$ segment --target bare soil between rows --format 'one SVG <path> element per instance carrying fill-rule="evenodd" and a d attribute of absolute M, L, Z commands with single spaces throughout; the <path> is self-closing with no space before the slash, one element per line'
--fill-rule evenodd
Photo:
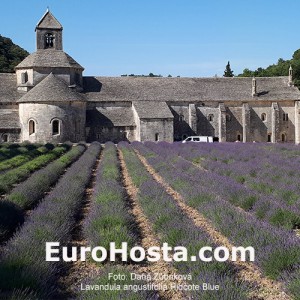
<path fill-rule="evenodd" d="M 126 166 L 124 159 L 123 154 L 121 150 L 119 150 L 119 155 L 121 166 L 124 185 L 127 191 L 132 207 L 132 212 L 137 222 L 140 229 L 142 235 L 141 246 L 145 249 L 155 246 L 160 247 L 160 243 L 159 239 L 154 232 L 153 228 L 151 223 L 144 213 L 140 204 L 139 203 L 137 195 L 138 195 L 138 190 L 132 181 Z M 149 263 L 146 267 L 139 268 L 139 272 L 144 273 L 152 273 L 150 274 L 159 273 L 166 274 L 170 275 L 179 273 L 171 265 L 161 259 L 159 262 Z M 170 287 L 171 284 L 185 284 L 185 282 L 181 281 L 160 280 L 154 283 L 158 283 L 165 284 L 170 288 L 166 291 L 159 291 L 160 296 L 164 299 L 171 299 L 175 300 L 188 299 L 190 298 L 182 293 L 183 292 L 172 290 Z"/>

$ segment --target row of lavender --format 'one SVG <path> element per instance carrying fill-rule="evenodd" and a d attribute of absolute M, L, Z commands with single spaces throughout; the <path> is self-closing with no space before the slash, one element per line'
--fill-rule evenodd
<path fill-rule="evenodd" d="M 65 152 L 71 148 L 67 145 L 58 146 L 51 150 L 45 149 L 44 154 L 41 154 L 35 158 L 32 158 L 30 161 L 23 163 L 19 166 L 15 168 L 11 169 L 4 173 L 0 175 L 0 194 L 4 194 L 10 191 L 14 184 L 18 183 L 24 180 L 29 177 L 31 173 L 43 167 L 61 155 Z"/>
<path fill-rule="evenodd" d="M 41 202 L 38 207 L 33 210 L 27 220 L 21 228 L 7 244 L 2 251 L 0 259 L 0 289 L 3 294 L 16 294 L 29 295 L 32 299 L 41 298 L 55 298 L 58 277 L 60 272 L 66 267 L 62 262 L 45 262 L 45 243 L 51 241 L 60 242 L 62 246 L 66 246 L 71 238 L 71 233 L 76 221 L 75 216 L 82 203 L 85 193 L 86 188 L 90 180 L 91 173 L 101 149 L 100 143 L 93 143 L 77 162 L 70 167 L 51 192 Z"/>
<path fill-rule="evenodd" d="M 92 195 L 90 211 L 84 223 L 84 232 L 88 242 L 88 244 L 94 247 L 101 245 L 108 250 L 111 241 L 115 242 L 117 247 L 120 247 L 122 242 L 126 241 L 128 243 L 128 247 L 132 247 L 136 242 L 136 237 L 132 234 L 134 225 L 133 217 L 128 212 L 128 207 L 126 207 L 125 196 L 125 192 L 121 182 L 120 166 L 117 156 L 117 149 L 113 143 L 106 143 L 103 151 L 103 155 L 101 159 L 96 177 Z"/>
<path fill-rule="evenodd" d="M 147 147 L 140 143 L 134 143 L 134 148 L 147 158 L 148 161 L 161 176 L 176 190 L 183 196 L 189 205 L 197 209 L 202 214 L 208 218 L 219 232 L 226 236 L 236 245 L 245 247 L 251 245 L 256 249 L 256 258 L 255 263 L 262 269 L 263 273 L 271 278 L 282 280 L 290 291 L 296 295 L 300 293 L 299 277 L 300 273 L 299 269 L 300 261 L 300 246 L 299 239 L 289 231 L 274 227 L 265 222 L 259 220 L 251 214 L 242 213 L 228 201 L 225 200 L 229 194 L 236 195 L 236 198 L 245 197 L 241 192 L 240 186 L 235 185 L 224 176 L 223 182 L 218 181 L 219 188 L 217 193 L 215 183 L 216 175 L 210 172 L 206 172 L 196 167 L 191 163 L 183 159 L 162 144 L 146 143 Z"/>
<path fill-rule="evenodd" d="M 46 192 L 49 191 L 51 186 L 56 183 L 59 178 L 63 173 L 65 169 L 81 156 L 86 149 L 86 146 L 83 144 L 79 144 L 63 155 L 43 168 L 35 172 L 26 180 L 12 189 L 8 196 L 7 194 L 6 200 L 12 202 L 16 204 L 23 209 L 28 209 L 32 207 L 39 199 L 41 199 Z"/>
<path fill-rule="evenodd" d="M 240 144 L 236 145 L 228 144 L 207 146 L 203 145 L 189 145 L 185 148 L 177 144 L 177 149 L 185 156 L 190 158 L 205 157 L 201 165 L 210 170 L 216 171 L 220 174 L 229 175 L 238 181 L 246 184 L 256 190 L 267 193 L 279 198 L 288 205 L 294 204 L 299 206 L 300 202 L 299 196 L 300 188 L 298 181 L 300 174 L 300 154 L 299 147 L 295 145 L 262 145 Z"/>
<path fill-rule="evenodd" d="M 152 224 L 156 235 L 160 237 L 160 243 L 168 243 L 170 247 L 183 246 L 187 248 L 190 255 L 196 255 L 201 247 L 208 246 L 216 247 L 207 234 L 195 226 L 176 204 L 174 200 L 153 178 L 147 171 L 134 152 L 132 147 L 126 143 L 120 143 L 118 146 L 123 153 L 126 164 L 131 177 L 135 185 L 139 190 L 138 197 L 139 202 L 145 214 Z M 244 283 L 239 281 L 235 273 L 233 266 L 229 263 L 222 263 L 215 261 L 208 263 L 198 260 L 194 262 L 191 261 L 174 263 L 174 267 L 178 270 L 180 274 L 191 274 L 192 278 L 187 284 L 195 284 L 201 286 L 203 282 L 220 285 L 220 291 L 193 290 L 189 296 L 193 296 L 196 299 L 246 299 L 250 288 Z"/>
<path fill-rule="evenodd" d="M 86 149 L 85 145 L 79 145 L 74 147 L 56 160 L 45 167 L 35 172 L 26 180 L 15 187 L 4 199 L 0 201 L 0 242 L 3 242 L 9 238 L 19 225 L 20 226 L 24 221 L 25 211 L 34 207 L 43 197 L 45 193 L 49 191 L 52 185 L 54 185 L 66 168 L 76 160 Z"/>
<path fill-rule="evenodd" d="M 112 143 L 108 141 L 105 145 L 96 176 L 94 186 L 89 213 L 84 222 L 83 231 L 89 246 L 96 247 L 100 245 L 108 250 L 111 242 L 115 242 L 116 246 L 120 249 L 122 242 L 128 242 L 128 250 L 137 244 L 136 225 L 132 215 L 128 212 L 129 208 L 126 202 L 126 194 L 121 181 L 120 165 L 118 159 L 116 146 Z M 112 285 L 116 284 L 121 286 L 135 284 L 130 278 L 130 265 L 124 265 L 120 262 L 111 263 L 107 262 L 98 263 L 100 269 L 97 274 L 90 274 L 90 277 L 85 279 L 83 283 L 91 285 Z M 99 299 L 135 299 L 140 300 L 148 298 L 149 293 L 144 291 L 140 293 L 135 293 L 132 291 L 125 291 L 121 289 L 112 291 L 98 291 L 92 290 L 78 291 L 79 299 Z M 118 280 L 108 279 L 108 273 L 125 275 L 126 280 Z"/>
<path fill-rule="evenodd" d="M 0 173 L 10 168 L 18 166 L 23 163 L 28 161 L 34 157 L 41 154 L 46 151 L 54 149 L 54 145 L 50 143 L 44 145 L 35 143 L 34 144 L 27 142 L 19 144 L 0 144 Z"/>
<path fill-rule="evenodd" d="M 281 153 L 268 150 L 263 150 L 261 146 L 235 144 L 227 145 L 189 145 L 160 143 L 160 152 L 164 151 L 164 155 L 171 153 L 175 157 L 180 156 L 195 163 L 200 163 L 210 174 L 213 178 L 211 186 L 217 193 L 221 193 L 224 198 L 233 204 L 240 207 L 273 225 L 289 229 L 293 229 L 300 226 L 300 191 L 293 191 L 290 186 L 281 186 L 273 193 L 266 193 L 266 189 L 273 190 L 272 186 L 267 183 L 270 179 L 277 178 L 277 174 L 280 170 L 280 165 L 289 160 L 284 160 Z M 290 199 L 296 195 L 297 199 L 296 203 L 291 203 L 291 201 L 283 201 L 284 195 Z M 227 184 L 226 195 L 223 191 L 222 181 L 226 181 Z M 297 177 L 288 179 L 297 185 L 299 185 Z M 206 183 L 199 177 L 199 183 Z M 276 166 L 276 161 L 279 166 Z M 277 184 L 273 183 L 273 186 Z"/>
<path fill-rule="evenodd" d="M 298 181 L 300 174 L 300 154 L 299 147 L 295 145 L 267 145 L 239 144 L 235 145 L 231 144 L 209 145 L 187 145 L 185 148 L 178 144 L 173 148 L 176 148 L 179 154 L 192 161 L 197 161 L 201 160 L 201 165 L 209 170 L 211 170 L 223 175 L 230 176 L 239 182 L 245 183 L 252 188 L 261 192 L 267 193 L 280 199 L 288 205 L 300 205 L 300 198 L 299 200 L 300 187 Z M 203 160 L 200 158 L 206 158 Z"/>

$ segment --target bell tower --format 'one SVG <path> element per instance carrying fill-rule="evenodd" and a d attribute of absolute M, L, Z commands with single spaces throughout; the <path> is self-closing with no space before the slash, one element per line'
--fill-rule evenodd
<path fill-rule="evenodd" d="M 79 91 L 83 90 L 83 84 L 82 73 L 84 68 L 79 64 L 69 55 L 63 51 L 63 47 L 62 34 L 63 28 L 59 21 L 55 18 L 48 8 L 45 13 L 38 23 L 35 28 L 36 36 L 36 43 L 37 51 L 36 51 L 28 56 L 20 63 L 15 67 L 17 78 L 17 82 L 18 90 L 21 91 L 27 92 L 35 87 L 40 82 L 44 79 L 51 73 L 55 76 L 63 80 L 67 85 L 72 87 Z"/>
<path fill-rule="evenodd" d="M 36 32 L 36 38 L 37 50 L 49 49 L 58 50 L 63 50 L 62 39 L 62 32 L 63 28 L 62 26 L 58 21 L 51 13 L 49 9 L 48 8 L 46 12 L 44 15 L 37 25 L 35 30 Z"/>

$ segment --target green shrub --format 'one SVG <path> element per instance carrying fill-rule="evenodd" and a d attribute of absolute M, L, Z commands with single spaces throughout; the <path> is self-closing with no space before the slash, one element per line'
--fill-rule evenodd
<path fill-rule="evenodd" d="M 276 251 L 272 251 L 272 252 L 269 257 L 269 259 L 264 262 L 263 268 L 265 272 L 266 275 L 275 280 L 276 279 L 281 275 L 283 271 L 290 269 L 293 265 L 297 265 L 297 263 L 299 264 L 299 251 L 300 250 L 295 247 L 294 249 L 289 249 L 289 251 L 286 251 L 286 249 L 281 249 Z"/>
<path fill-rule="evenodd" d="M 300 216 L 290 211 L 285 210 L 280 208 L 270 217 L 270 223 L 277 226 L 282 226 L 288 229 L 292 229 L 300 226 Z"/>

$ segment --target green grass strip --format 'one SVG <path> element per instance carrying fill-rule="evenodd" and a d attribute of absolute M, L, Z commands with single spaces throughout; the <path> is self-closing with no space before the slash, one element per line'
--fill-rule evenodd
<path fill-rule="evenodd" d="M 77 145 L 69 151 L 48 165 L 44 168 L 35 172 L 26 180 L 13 189 L 11 193 L 7 196 L 6 200 L 13 202 L 23 209 L 27 209 L 44 196 L 45 192 L 49 191 L 50 187 L 57 181 L 66 168 L 82 155 L 86 148 L 86 145 Z"/>
<path fill-rule="evenodd" d="M 13 186 L 13 185 L 22 181 L 29 177 L 32 172 L 39 169 L 47 164 L 51 161 L 63 154 L 67 150 L 67 146 L 59 146 L 45 154 L 43 154 L 28 162 L 17 168 L 13 169 L 9 171 L 4 174 L 0 175 L 0 194 L 4 194 L 8 192 Z"/>
<path fill-rule="evenodd" d="M 24 153 L 18 155 L 12 158 L 4 160 L 5 161 L 0 162 L 0 172 L 4 171 L 20 166 L 25 163 L 28 162 L 38 156 L 44 154 L 48 152 L 54 148 L 53 144 L 51 147 L 43 146 L 36 149 L 31 149 L 33 150 L 25 151 L 28 149 L 24 148 Z"/>

